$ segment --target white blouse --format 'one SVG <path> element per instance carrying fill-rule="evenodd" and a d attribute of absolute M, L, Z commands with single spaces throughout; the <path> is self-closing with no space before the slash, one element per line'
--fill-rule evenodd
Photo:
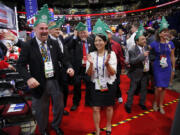
<path fill-rule="evenodd" d="M 103 60 L 105 63 L 105 61 L 107 57 L 107 53 L 108 54 L 106 50 L 105 56 L 98 56 L 98 58 L 97 57 L 97 51 L 93 51 L 95 52 L 91 52 L 90 54 L 93 59 L 93 75 L 91 77 L 91 81 L 95 83 L 95 79 L 98 77 L 96 76 L 100 77 L 104 77 L 108 84 L 113 84 L 113 82 L 114 82 L 116 78 L 116 74 L 110 76 L 105 65 L 104 66 L 104 74 L 103 71 Z M 110 55 L 109 66 L 110 64 L 112 68 L 116 71 L 117 71 L 117 60 L 116 55 L 114 51 L 111 51 Z M 90 65 L 89 61 L 87 61 L 86 66 L 86 73 Z M 98 67 L 98 73 L 97 70 L 97 65 Z M 97 64 L 97 59 L 98 59 L 98 63 Z"/>

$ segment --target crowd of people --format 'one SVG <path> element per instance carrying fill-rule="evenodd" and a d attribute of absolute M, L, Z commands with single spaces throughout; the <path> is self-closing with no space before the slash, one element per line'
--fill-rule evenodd
<path fill-rule="evenodd" d="M 121 74 L 127 74 L 130 79 L 130 87 L 128 91 L 128 96 L 124 106 L 127 113 L 132 113 L 133 97 L 135 92 L 139 90 L 140 99 L 139 104 L 142 110 L 147 110 L 146 103 L 147 87 L 149 81 L 154 81 L 154 85 L 152 87 L 154 90 L 154 101 L 152 104 L 154 111 L 158 111 L 162 114 L 166 113 L 163 107 L 163 103 L 166 89 L 172 84 L 171 79 L 176 69 L 179 70 L 179 65 L 177 65 L 175 61 L 179 58 L 180 45 L 177 37 L 176 30 L 167 29 L 169 25 L 165 17 L 161 16 L 161 19 L 158 30 L 150 26 L 146 31 L 143 24 L 136 21 L 132 23 L 129 33 L 127 33 L 126 28 L 122 25 L 118 25 L 116 34 L 112 30 L 105 22 L 100 19 L 97 20 L 93 27 L 92 33 L 88 33 L 86 24 L 79 22 L 74 29 L 74 33 L 65 38 L 62 36 L 61 27 L 64 23 L 64 17 L 56 21 L 50 21 L 50 16 L 47 5 L 44 5 L 38 13 L 36 22 L 34 24 L 35 37 L 25 42 L 22 41 L 9 32 L 0 32 L 0 39 L 11 40 L 15 46 L 21 48 L 18 60 L 16 55 L 12 55 L 14 52 L 13 47 L 10 47 L 11 56 L 6 57 L 7 52 L 7 48 L 2 42 L 0 45 L 0 69 L 9 68 L 13 70 L 17 70 L 26 82 L 31 91 L 32 97 L 32 112 L 35 117 L 39 128 L 39 132 L 43 135 L 48 135 L 49 101 L 51 98 L 53 107 L 53 120 L 51 124 L 57 135 L 64 135 L 63 130 L 59 128 L 62 120 L 63 115 L 69 115 L 68 111 L 64 109 L 66 106 L 68 95 L 68 84 L 74 84 L 73 97 L 73 104 L 70 110 L 73 111 L 79 108 L 78 107 L 81 99 L 81 90 L 82 80 L 86 86 L 85 105 L 92 107 L 93 113 L 93 118 L 96 131 L 96 135 L 100 135 L 100 111 L 102 107 L 106 107 L 106 117 L 107 121 L 106 128 L 106 135 L 110 135 L 112 131 L 111 124 L 113 113 L 113 106 L 117 100 L 117 102 L 122 103 L 123 101 L 122 94 L 119 86 Z M 18 61 L 16 68 L 6 63 L 6 59 L 14 59 Z M 150 76 L 154 76 L 150 79 Z"/>

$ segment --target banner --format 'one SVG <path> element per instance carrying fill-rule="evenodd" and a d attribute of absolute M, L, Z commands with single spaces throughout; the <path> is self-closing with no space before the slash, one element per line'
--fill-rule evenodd
<path fill-rule="evenodd" d="M 36 37 L 35 36 L 35 35 L 34 31 L 32 31 L 29 36 L 32 38 Z"/>
<path fill-rule="evenodd" d="M 66 25 L 67 33 L 68 34 L 70 34 L 70 25 L 68 24 Z"/>
<path fill-rule="evenodd" d="M 48 8 L 49 10 L 50 15 L 51 13 L 51 19 L 52 17 L 51 21 L 54 21 L 55 20 L 54 15 L 54 9 L 52 8 Z"/>
<path fill-rule="evenodd" d="M 34 24 L 35 20 L 35 15 L 37 14 L 38 8 L 37 4 L 37 0 L 25 0 L 25 4 L 26 14 L 28 24 L 32 24 L 30 25 Z"/>
<path fill-rule="evenodd" d="M 91 18 L 88 16 L 86 19 L 87 29 L 88 27 L 88 32 L 91 32 Z"/>
<path fill-rule="evenodd" d="M 15 13 L 14 12 L 11 8 L 8 7 L 3 4 L 0 3 L 0 28 L 3 28 L 8 29 L 6 28 L 11 29 L 15 29 L 16 27 Z"/>

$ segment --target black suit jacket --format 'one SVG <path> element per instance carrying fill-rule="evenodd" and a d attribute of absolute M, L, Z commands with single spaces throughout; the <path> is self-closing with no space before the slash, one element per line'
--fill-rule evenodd
<path fill-rule="evenodd" d="M 68 42 L 67 47 L 70 55 L 71 53 L 71 56 L 69 56 L 69 59 L 71 59 L 72 64 L 75 71 L 75 75 L 79 73 L 81 67 L 82 67 L 83 51 L 83 46 L 81 41 L 80 38 L 74 39 L 72 37 L 71 41 Z M 94 50 L 94 46 L 93 41 L 94 41 L 92 37 L 88 37 L 87 40 L 88 47 L 89 53 L 93 51 Z"/>
<path fill-rule="evenodd" d="M 41 96 L 43 92 L 46 80 L 44 70 L 44 63 L 42 57 L 36 38 L 34 38 L 25 43 L 21 51 L 21 53 L 19 59 L 17 63 L 17 68 L 18 72 L 22 75 L 23 78 L 26 82 L 29 78 L 34 77 L 40 84 L 40 86 L 39 87 L 34 89 L 32 95 L 37 98 L 41 97 Z M 70 63 L 64 57 L 59 47 L 58 42 L 49 38 L 48 37 L 47 44 L 50 50 L 51 56 L 52 61 L 54 69 L 54 78 L 59 81 L 57 82 L 63 82 L 60 80 L 62 80 L 60 72 L 62 70 L 59 65 L 59 61 L 60 62 L 66 67 L 72 67 Z M 30 72 L 28 72 L 27 67 L 28 64 Z"/>
<path fill-rule="evenodd" d="M 18 42 L 14 45 L 20 48 L 24 48 L 23 47 L 25 44 L 25 42 L 19 39 L 18 38 Z"/>
<path fill-rule="evenodd" d="M 145 59 L 146 58 L 143 53 L 140 52 L 140 50 L 136 44 L 135 47 L 131 48 L 129 51 L 129 58 L 130 68 L 128 73 L 128 77 L 129 76 L 131 80 L 139 81 L 142 77 L 145 74 L 145 75 L 148 73 L 144 73 L 143 74 L 144 67 L 143 62 Z M 149 50 L 147 45 L 145 48 L 145 51 L 148 51 Z"/>

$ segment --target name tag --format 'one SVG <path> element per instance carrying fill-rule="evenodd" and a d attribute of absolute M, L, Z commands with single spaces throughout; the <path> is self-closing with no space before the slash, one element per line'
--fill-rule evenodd
<path fill-rule="evenodd" d="M 48 62 L 45 62 L 45 77 L 48 78 L 54 77 L 54 73 L 52 61 Z"/>
<path fill-rule="evenodd" d="M 167 57 L 162 55 L 161 57 L 160 55 L 160 65 L 163 69 L 164 68 L 168 67 L 167 58 Z"/>
<path fill-rule="evenodd" d="M 95 89 L 98 90 L 103 91 L 101 92 L 105 91 L 108 91 L 107 82 L 105 79 L 106 78 L 102 78 L 98 79 L 98 77 L 95 82 Z"/>

